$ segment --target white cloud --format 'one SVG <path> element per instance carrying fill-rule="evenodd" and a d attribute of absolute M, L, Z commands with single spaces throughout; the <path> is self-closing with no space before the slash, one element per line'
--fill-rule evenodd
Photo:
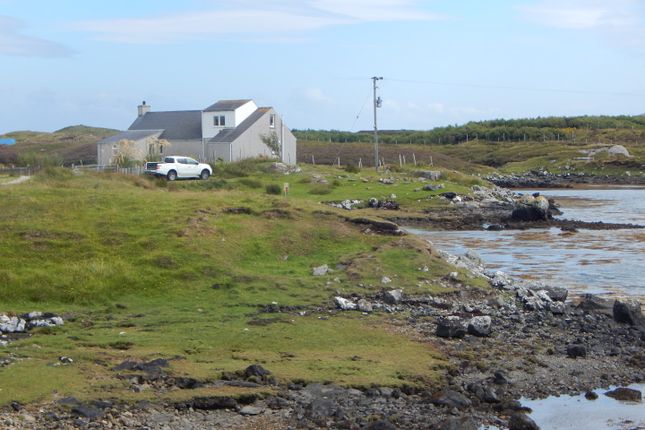
<path fill-rule="evenodd" d="M 344 0 L 312 0 L 311 5 L 317 9 L 334 14 L 353 18 L 359 21 L 407 21 L 430 20 L 441 19 L 440 15 L 421 11 L 416 5 L 418 2 L 407 0 L 354 0 L 350 1 Z"/>
<path fill-rule="evenodd" d="M 306 100 L 316 103 L 332 103 L 333 99 L 325 94 L 321 89 L 317 88 L 308 88 L 303 91 L 303 95 Z"/>
<path fill-rule="evenodd" d="M 530 5 L 516 7 L 525 19 L 547 26 L 568 29 L 611 29 L 619 31 L 627 31 L 639 28 L 642 30 L 645 21 L 643 5 L 635 0 L 614 0 L 610 1 L 600 0 L 541 0 Z"/>
<path fill-rule="evenodd" d="M 95 33 L 99 39 L 123 43 L 164 43 L 188 39 L 203 38 L 213 35 L 233 34 L 238 35 L 282 35 L 292 33 L 301 33 L 331 26 L 353 24 L 362 22 L 424 20 L 438 19 L 437 15 L 424 12 L 411 0 L 356 0 L 351 2 L 336 0 L 313 0 L 306 2 L 294 1 L 263 1 L 255 0 L 237 3 L 237 7 L 217 9 L 163 16 L 84 21 L 71 24 L 74 29 Z"/>
<path fill-rule="evenodd" d="M 0 15 L 0 54 L 17 56 L 40 57 L 47 57 L 51 58 L 58 57 L 67 57 L 72 55 L 73 51 L 63 45 L 56 42 L 27 35 L 23 33 L 25 26 L 23 22 L 14 18 Z"/>

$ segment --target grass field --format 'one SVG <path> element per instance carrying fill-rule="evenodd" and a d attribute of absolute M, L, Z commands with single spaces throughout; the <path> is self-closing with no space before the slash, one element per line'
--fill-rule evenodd
<path fill-rule="evenodd" d="M 451 169 L 476 174 L 490 173 L 497 170 L 503 173 L 519 173 L 535 170 L 546 170 L 556 173 L 573 171 L 597 175 L 623 175 L 626 171 L 641 172 L 645 163 L 645 145 L 639 142 L 615 142 L 624 144 L 632 156 L 631 158 L 601 154 L 595 155 L 592 163 L 579 158 L 586 156 L 582 151 L 598 148 L 598 144 L 563 142 L 489 142 L 473 140 L 453 145 L 407 145 L 380 144 L 379 150 L 386 163 L 395 166 L 401 165 L 399 155 L 405 158 L 406 166 L 412 166 L 414 160 L 426 166 L 431 162 L 436 168 Z M 334 164 L 340 156 L 341 164 L 356 164 L 361 160 L 364 165 L 373 165 L 373 145 L 369 143 L 326 143 L 306 141 L 298 141 L 298 158 L 300 162 L 326 164 Z"/>
<path fill-rule="evenodd" d="M 395 333 L 396 321 L 382 314 L 363 315 L 356 312 L 338 314 L 325 310 L 335 294 L 372 294 L 381 290 L 380 281 L 383 274 L 393 279 L 392 287 L 404 288 L 405 292 L 440 294 L 447 289 L 438 284 L 452 269 L 418 239 L 364 234 L 356 225 L 342 221 L 349 213 L 318 203 L 328 199 L 379 197 L 397 193 L 406 211 L 420 210 L 423 201 L 413 189 L 419 185 L 397 172 L 397 186 L 382 185 L 372 172 L 349 173 L 330 167 L 306 167 L 303 172 L 287 176 L 262 172 L 267 163 L 251 162 L 216 168 L 217 176 L 208 181 L 171 182 L 110 174 L 72 174 L 68 170 L 47 169 L 28 183 L 0 188 L 0 292 L 3 298 L 1 311 L 17 313 L 38 310 L 61 313 L 68 322 L 61 328 L 36 330 L 33 336 L 0 349 L 0 357 L 15 361 L 0 369 L 0 405 L 12 401 L 49 401 L 68 394 L 86 398 L 113 396 L 129 400 L 164 397 L 174 399 L 197 394 L 194 390 L 132 393 L 112 368 L 123 360 L 181 356 L 172 362 L 172 373 L 210 379 L 260 361 L 281 380 L 329 381 L 355 386 L 431 383 L 441 377 L 445 361 L 431 346 Z M 289 313 L 265 314 L 259 311 L 270 303 L 300 307 L 306 314 Z M 457 176 L 446 182 L 446 189 L 465 191 L 474 178 Z M 313 278 L 311 268 L 325 263 L 334 268 L 341 263 L 348 268 Z M 289 197 L 266 194 L 266 185 L 290 183 Z M 314 193 L 313 176 L 327 178 L 331 191 L 325 195 Z M 54 366 L 62 355 L 73 357 L 73 365 Z M 229 388 L 205 389 L 204 395 Z M 245 207 L 239 214 L 227 209 Z M 425 264 L 431 271 L 418 271 Z"/>

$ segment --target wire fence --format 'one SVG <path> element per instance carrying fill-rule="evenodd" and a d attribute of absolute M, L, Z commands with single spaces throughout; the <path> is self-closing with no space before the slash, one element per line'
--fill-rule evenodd
<path fill-rule="evenodd" d="M 65 168 L 68 168 L 74 171 L 101 172 L 127 174 L 128 175 L 142 175 L 146 169 L 142 166 L 123 167 L 115 166 L 85 165 L 73 165 Z M 14 167 L 0 168 L 0 175 L 7 176 L 32 176 L 45 168 L 41 166 L 29 166 L 27 167 Z"/>

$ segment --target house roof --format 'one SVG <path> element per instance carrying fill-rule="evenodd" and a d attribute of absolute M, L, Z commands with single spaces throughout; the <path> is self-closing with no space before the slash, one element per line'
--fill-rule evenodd
<path fill-rule="evenodd" d="M 240 136 L 247 130 L 265 114 L 272 108 L 258 108 L 235 128 L 225 128 L 207 142 L 210 143 L 231 143 Z"/>
<path fill-rule="evenodd" d="M 242 106 L 252 101 L 251 99 L 240 99 L 238 100 L 222 100 L 218 101 L 205 109 L 204 108 L 204 112 L 223 111 L 233 111 Z"/>
<path fill-rule="evenodd" d="M 98 142 L 100 144 L 109 144 L 116 143 L 124 139 L 129 140 L 135 141 L 143 139 L 149 137 L 153 136 L 158 137 L 165 130 L 128 130 L 119 133 L 115 135 L 107 137 Z"/>
<path fill-rule="evenodd" d="M 187 111 L 148 112 L 136 119 L 129 128 L 130 131 L 137 130 L 163 130 L 163 132 L 159 137 L 165 139 L 201 139 L 202 135 L 201 115 L 201 111 L 197 110 L 190 110 Z"/>

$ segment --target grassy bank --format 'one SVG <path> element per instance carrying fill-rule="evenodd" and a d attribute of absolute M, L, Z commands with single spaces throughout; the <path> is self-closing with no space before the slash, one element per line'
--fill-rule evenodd
<path fill-rule="evenodd" d="M 378 197 L 396 193 L 405 209 L 413 212 L 433 203 L 419 197 L 419 184 L 401 172 L 395 185 L 383 185 L 372 172 L 348 173 L 338 169 L 306 167 L 302 173 L 287 175 L 264 173 L 265 162 L 219 167 L 211 180 L 171 182 L 109 174 L 72 174 L 65 170 L 49 169 L 26 184 L 0 188 L 0 289 L 3 299 L 1 312 L 51 311 L 63 314 L 67 324 L 58 329 L 37 329 L 32 336 L 0 349 L 0 357 L 13 363 L 0 369 L 0 405 L 12 401 L 49 401 L 68 394 L 84 398 L 113 397 L 128 399 L 179 398 L 201 394 L 231 394 L 231 387 L 134 393 L 112 368 L 125 359 L 145 360 L 160 357 L 181 357 L 171 362 L 171 373 L 215 380 L 225 371 L 234 371 L 260 361 L 280 380 L 331 381 L 347 385 L 432 383 L 440 378 L 445 361 L 431 346 L 395 333 L 395 321 L 385 315 L 329 312 L 332 296 L 339 294 L 380 292 L 382 275 L 393 279 L 392 288 L 404 288 L 405 292 L 439 294 L 448 290 L 439 283 L 452 269 L 421 242 L 411 237 L 393 237 L 364 233 L 358 225 L 344 221 L 348 213 L 319 203 L 324 200 Z M 457 175 L 445 183 L 448 190 L 465 190 L 474 179 Z M 267 194 L 267 186 L 290 182 L 290 196 Z M 265 313 L 260 310 L 272 303 L 294 307 L 291 312 Z M 311 276 L 312 267 L 326 263 L 334 270 L 324 277 Z M 59 355 L 74 358 L 72 365 L 58 366 Z M 430 271 L 419 271 L 425 264 Z"/>

